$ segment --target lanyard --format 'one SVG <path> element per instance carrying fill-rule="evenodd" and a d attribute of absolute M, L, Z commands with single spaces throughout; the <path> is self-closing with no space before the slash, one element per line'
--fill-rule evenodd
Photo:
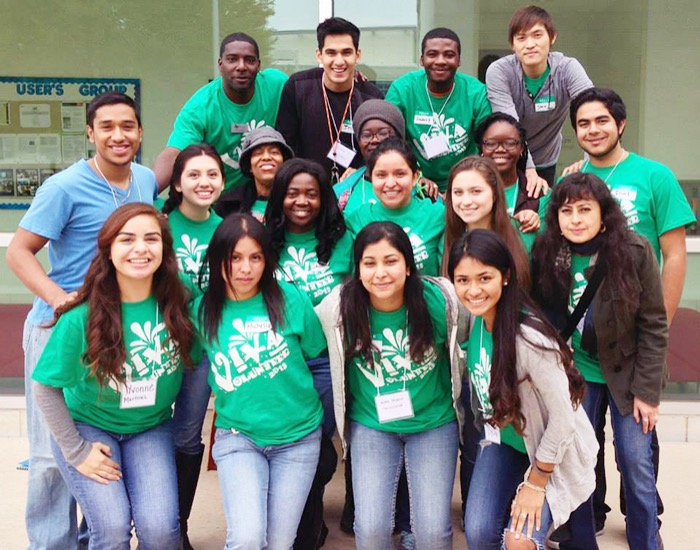
<path fill-rule="evenodd" d="M 339 142 L 343 123 L 344 123 L 346 115 L 350 112 L 350 119 L 352 120 L 351 100 L 354 89 L 354 79 L 353 79 L 346 104 L 339 124 L 336 123 L 328 97 L 324 83 L 325 74 L 322 78 L 321 86 L 327 122 L 327 126 L 329 138 L 333 152 L 335 153 Z M 351 143 L 354 150 L 354 141 L 351 135 Z M 337 136 L 334 140 L 333 132 L 333 128 L 335 128 L 335 135 Z"/>
<path fill-rule="evenodd" d="M 425 91 L 426 89 L 426 94 L 431 111 L 434 115 L 428 132 L 433 129 L 437 121 L 442 114 L 446 107 L 454 91 L 456 83 L 454 81 L 450 91 L 445 101 L 440 109 L 440 111 L 436 113 L 435 109 L 433 106 L 428 86 L 428 83 L 426 79 Z"/>

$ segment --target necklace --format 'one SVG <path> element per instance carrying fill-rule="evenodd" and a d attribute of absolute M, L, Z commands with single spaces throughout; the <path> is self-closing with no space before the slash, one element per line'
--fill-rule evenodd
<path fill-rule="evenodd" d="M 136 183 L 137 191 L 139 195 L 139 202 L 143 202 L 140 189 L 131 169 L 129 173 L 129 183 L 127 192 L 123 199 L 118 200 L 114 187 L 105 176 L 98 163 L 97 157 L 93 157 L 93 159 L 96 169 L 107 185 L 112 195 L 115 206 L 115 208 L 119 208 L 119 203 L 124 204 L 129 199 L 132 189 L 132 184 Z"/>
<path fill-rule="evenodd" d="M 603 181 L 607 185 L 608 180 L 609 180 L 622 160 L 627 157 L 627 151 L 624 149 L 622 149 L 620 156 L 615 164 L 613 168 L 608 174 Z M 590 159 L 587 159 L 581 171 L 584 172 L 586 168 L 590 163 Z"/>
<path fill-rule="evenodd" d="M 430 131 L 435 125 L 437 123 L 439 128 L 439 119 L 446 107 L 454 91 L 455 87 L 454 81 L 448 95 L 439 112 L 436 113 L 434 106 L 433 106 L 429 89 L 427 79 L 425 88 L 428 101 L 431 110 L 433 114 L 433 121 L 429 130 Z"/>

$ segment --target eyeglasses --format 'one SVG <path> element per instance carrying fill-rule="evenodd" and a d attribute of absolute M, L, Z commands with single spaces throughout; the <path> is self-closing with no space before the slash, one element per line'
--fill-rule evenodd
<path fill-rule="evenodd" d="M 498 149 L 499 146 L 502 146 L 506 151 L 511 152 L 516 150 L 522 143 L 520 140 L 510 139 L 502 141 L 488 140 L 482 142 L 482 149 L 486 151 L 492 152 Z"/>
<path fill-rule="evenodd" d="M 360 143 L 368 143 L 372 141 L 372 139 L 376 137 L 378 141 L 382 141 L 390 137 L 394 136 L 393 130 L 388 128 L 384 128 L 374 132 L 368 130 L 364 130 L 360 133 L 359 137 Z"/>

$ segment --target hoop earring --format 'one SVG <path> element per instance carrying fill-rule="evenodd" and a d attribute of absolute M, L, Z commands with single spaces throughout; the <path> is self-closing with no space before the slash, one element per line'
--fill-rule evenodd
<path fill-rule="evenodd" d="M 604 233 L 606 231 L 606 227 L 604 223 L 601 223 L 600 233 Z"/>

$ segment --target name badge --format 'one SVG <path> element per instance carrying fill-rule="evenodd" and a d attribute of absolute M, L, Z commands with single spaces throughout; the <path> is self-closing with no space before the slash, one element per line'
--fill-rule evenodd
<path fill-rule="evenodd" d="M 134 380 L 124 383 L 121 387 L 121 399 L 120 408 L 123 409 L 137 408 L 155 405 L 157 389 L 157 378 L 147 378 L 149 379 Z"/>
<path fill-rule="evenodd" d="M 447 137 L 444 133 L 440 133 L 425 141 L 423 144 L 424 149 L 428 159 L 431 159 L 440 156 L 449 152 L 449 145 Z"/>
<path fill-rule="evenodd" d="M 618 200 L 628 200 L 634 202 L 637 196 L 637 192 L 635 188 L 625 187 L 619 187 L 611 190 L 611 194 Z"/>
<path fill-rule="evenodd" d="M 415 417 L 409 392 L 406 390 L 399 391 L 375 396 L 375 403 L 377 411 L 378 419 L 380 423 L 385 423 Z"/>
<path fill-rule="evenodd" d="M 344 133 L 353 134 L 353 128 L 352 121 L 351 121 L 347 119 L 343 121 L 341 128 L 341 132 Z"/>
<path fill-rule="evenodd" d="M 554 96 L 545 96 L 535 100 L 535 112 L 545 112 L 553 110 L 556 108 L 556 101 Z"/>
<path fill-rule="evenodd" d="M 415 115 L 414 116 L 414 124 L 421 125 L 432 125 L 434 122 L 434 115 L 417 114 Z"/>
<path fill-rule="evenodd" d="M 234 134 L 245 134 L 248 130 L 248 125 L 246 124 L 231 124 L 231 133 Z"/>
<path fill-rule="evenodd" d="M 496 444 L 500 444 L 501 442 L 500 433 L 500 429 L 491 425 L 487 423 L 485 425 L 485 438 L 486 440 Z"/>
<path fill-rule="evenodd" d="M 356 154 L 357 153 L 340 142 L 336 142 L 327 155 L 327 158 L 346 168 L 351 164 Z"/>

